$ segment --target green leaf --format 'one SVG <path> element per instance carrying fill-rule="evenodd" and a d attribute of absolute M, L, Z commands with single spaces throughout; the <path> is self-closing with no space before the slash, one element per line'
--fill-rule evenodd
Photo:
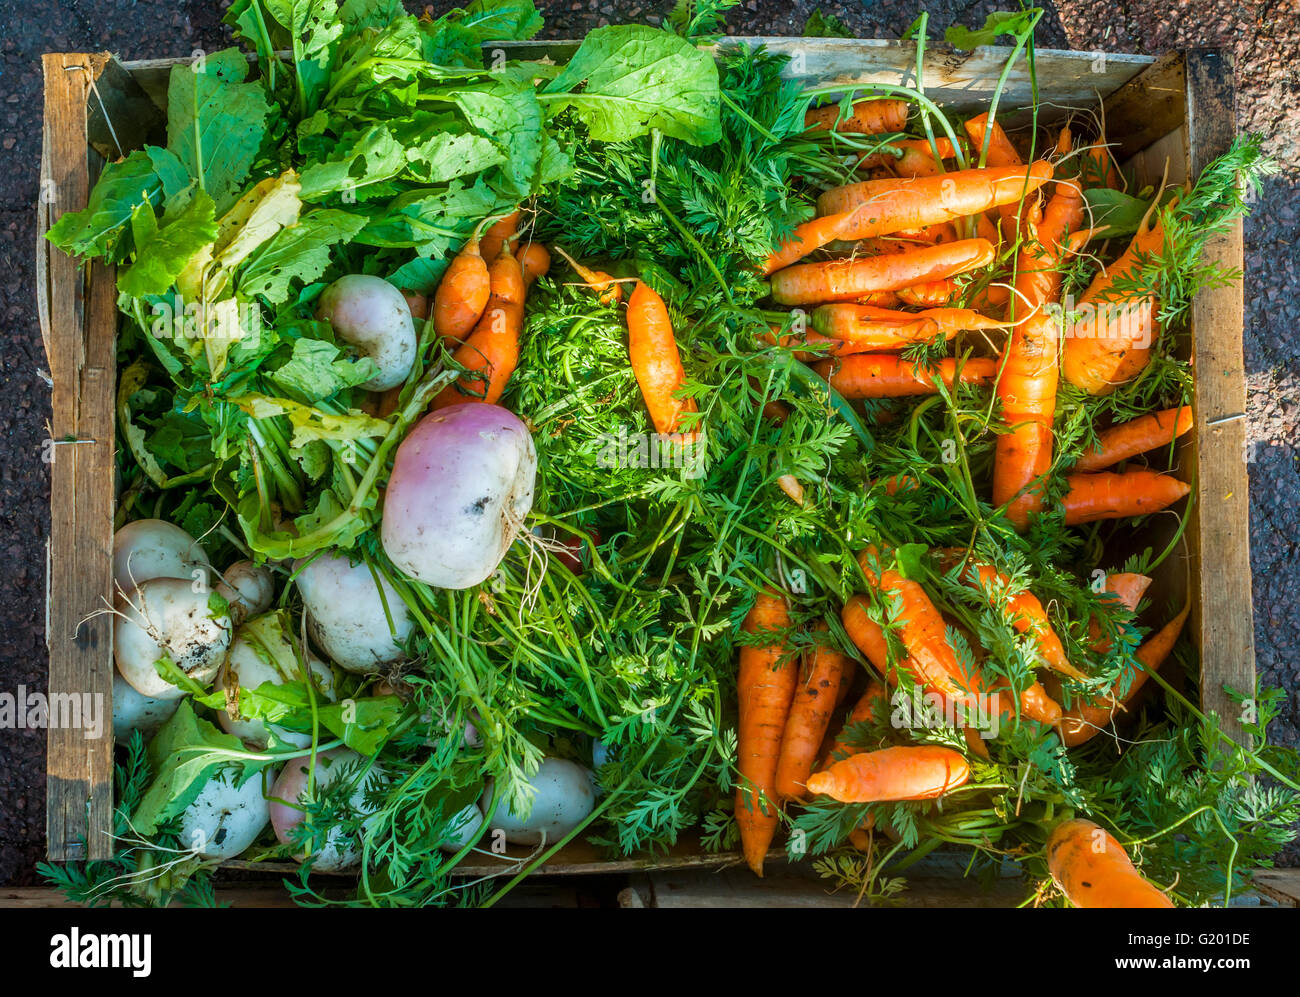
<path fill-rule="evenodd" d="M 488 85 L 476 85 L 442 91 L 455 100 L 471 127 L 489 137 L 500 149 L 504 160 L 492 185 L 508 199 L 520 200 L 534 193 L 539 164 L 541 160 L 544 113 L 531 83 L 502 78 Z"/>
<path fill-rule="evenodd" d="M 971 29 L 961 25 L 952 25 L 945 33 L 945 40 L 955 48 L 969 51 L 980 46 L 994 45 L 998 37 L 1005 36 L 1017 37 L 1026 34 L 1033 29 L 1041 13 L 1040 9 L 1031 7 L 1020 11 L 995 11 L 988 14 L 983 27 L 979 29 Z"/>
<path fill-rule="evenodd" d="M 855 35 L 840 19 L 833 14 L 823 14 L 821 10 L 817 7 L 806 21 L 802 33 L 803 37 L 838 37 L 851 38 Z"/>
<path fill-rule="evenodd" d="M 444 258 L 433 259 L 417 256 L 388 275 L 386 279 L 400 290 L 407 290 L 419 293 L 430 294 L 435 290 L 450 262 Z"/>
<path fill-rule="evenodd" d="M 300 447 L 313 440 L 334 440 L 339 441 L 386 436 L 391 427 L 389 423 L 356 410 L 344 414 L 327 413 L 315 408 L 285 399 L 256 394 L 247 394 L 235 400 L 237 405 L 256 419 L 287 415 L 294 430 L 291 446 Z M 374 371 L 370 366 L 373 362 L 366 358 L 356 362 L 369 370 L 367 377 L 373 376 Z"/>
<path fill-rule="evenodd" d="M 196 797 L 210 777 L 224 765 L 241 765 L 245 777 L 265 764 L 232 759 L 226 752 L 243 752 L 244 748 L 238 738 L 221 732 L 211 723 L 196 716 L 192 704 L 186 699 L 149 744 L 148 755 L 154 778 L 135 812 L 132 822 L 136 831 L 145 836 L 153 835 L 161 824 L 182 812 Z"/>
<path fill-rule="evenodd" d="M 713 143 L 721 137 L 719 83 L 717 66 L 711 54 L 672 34 L 648 26 L 624 25 L 596 29 L 590 32 L 562 73 L 546 87 L 543 96 L 553 114 L 571 107 L 596 140 L 610 142 L 628 140 L 655 130 L 698 146 Z"/>
<path fill-rule="evenodd" d="M 295 341 L 291 359 L 268 375 L 271 381 L 284 392 L 310 403 L 330 397 L 339 391 L 362 383 L 374 375 L 375 370 L 371 364 L 355 362 L 346 358 L 338 347 L 322 340 L 302 338 Z"/>
<path fill-rule="evenodd" d="M 1099 230 L 1096 237 L 1105 239 L 1133 235 L 1138 229 L 1142 219 L 1150 207 L 1150 202 L 1109 188 L 1093 188 L 1085 191 L 1084 196 L 1088 206 L 1092 227 Z"/>
<path fill-rule="evenodd" d="M 480 44 L 492 41 L 525 40 L 533 37 L 540 31 L 544 23 L 532 0 L 473 0 L 464 10 L 451 12 L 447 17 L 461 27 L 470 31 Z"/>
<path fill-rule="evenodd" d="M 328 160 L 308 166 L 300 173 L 301 197 L 305 200 L 319 200 L 331 194 L 346 191 L 355 196 L 360 189 L 389 179 L 397 175 L 405 165 L 409 154 L 385 126 L 375 125 L 359 136 L 342 152 Z"/>
<path fill-rule="evenodd" d="M 132 231 L 134 246 L 134 261 L 119 272 L 117 284 L 120 292 L 134 297 L 163 294 L 171 288 L 192 257 L 216 238 L 218 228 L 215 218 L 215 204 L 203 190 L 196 190 L 184 209 L 169 218 L 170 212 L 164 215 L 163 223 L 160 227 L 151 204 L 141 203 L 132 215 Z"/>
<path fill-rule="evenodd" d="M 239 279 L 238 286 L 241 294 L 248 296 L 261 296 L 270 304 L 279 304 L 289 299 L 292 282 L 296 279 L 307 285 L 323 274 L 330 265 L 330 251 L 332 247 L 350 242 L 367 224 L 366 217 L 334 209 L 318 209 L 301 218 L 298 222 L 281 230 L 250 258 Z"/>
<path fill-rule="evenodd" d="M 368 28 L 380 29 L 406 13 L 400 0 L 345 0 L 339 10 L 338 17 L 344 26 L 346 35 L 356 34 Z"/>
<path fill-rule="evenodd" d="M 462 176 L 480 173 L 508 160 L 508 153 L 490 138 L 472 133 L 455 133 L 444 131 L 433 135 L 418 145 L 406 148 L 405 154 L 411 175 L 426 183 L 443 183 Z"/>
<path fill-rule="evenodd" d="M 397 248 L 416 248 L 422 256 L 439 256 L 464 241 L 477 222 L 498 207 L 498 199 L 488 187 L 480 181 L 469 187 L 461 181 L 453 181 L 446 190 L 428 194 L 428 189 L 416 190 L 400 196 L 372 216 L 355 241 L 366 245 Z"/>
<path fill-rule="evenodd" d="M 168 93 L 168 147 L 214 201 L 219 214 L 224 212 L 233 202 L 252 165 L 265 135 L 269 107 L 261 83 L 244 83 L 249 67 L 243 53 L 233 48 L 214 53 L 193 64 L 180 64 L 172 68 Z"/>
<path fill-rule="evenodd" d="M 111 256 L 116 248 L 120 235 L 138 207 L 146 203 L 155 207 L 161 204 L 166 193 L 164 181 L 156 171 L 155 163 L 147 151 L 136 150 L 125 158 L 107 166 L 90 194 L 86 208 L 62 215 L 47 233 L 47 238 L 66 253 L 78 256 Z"/>
<path fill-rule="evenodd" d="M 352 749 L 368 757 L 375 756 L 389 738 L 404 709 L 403 701 L 395 695 L 348 700 L 319 707 L 318 714 L 320 723 Z"/>

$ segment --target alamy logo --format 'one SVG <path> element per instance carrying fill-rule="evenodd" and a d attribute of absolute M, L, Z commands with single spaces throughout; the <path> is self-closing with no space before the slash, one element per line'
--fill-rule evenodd
<path fill-rule="evenodd" d="M 0 692 L 0 729 L 82 729 L 86 740 L 96 740 L 104 736 L 105 724 L 103 696 L 97 693 L 52 693 L 47 695 L 38 691 L 29 693 L 25 685 L 19 685 L 16 692 Z"/>
<path fill-rule="evenodd" d="M 84 969 L 89 968 L 131 969 L 134 977 L 143 978 L 151 974 L 151 934 L 83 934 L 74 926 L 68 934 L 57 934 L 51 937 L 50 965 L 54 968 Z"/>

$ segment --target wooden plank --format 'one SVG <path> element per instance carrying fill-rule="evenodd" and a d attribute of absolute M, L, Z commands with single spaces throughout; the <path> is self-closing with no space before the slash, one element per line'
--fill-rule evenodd
<path fill-rule="evenodd" d="M 88 139 L 92 147 L 108 161 L 114 161 L 132 150 L 148 144 L 166 145 L 166 120 L 164 112 L 139 85 L 122 63 L 107 53 L 96 56 L 97 77 L 88 102 Z"/>
<path fill-rule="evenodd" d="M 835 890 L 825 881 L 798 872 L 784 871 L 758 879 L 746 869 L 732 869 L 714 873 L 698 871 L 655 871 L 633 878 L 629 893 L 620 894 L 620 905 L 665 908 L 799 907 L 836 908 L 867 906 L 848 890 Z M 1026 891 L 1024 882 L 1017 879 L 999 880 L 987 891 L 973 880 L 959 878 L 939 879 L 909 878 L 908 887 L 898 898 L 898 905 L 905 907 L 949 907 L 968 908 L 1011 907 L 1023 901 Z"/>
<path fill-rule="evenodd" d="M 1195 512 L 1188 530 L 1192 579 L 1198 595 L 1193 600 L 1191 632 L 1200 652 L 1202 708 L 1218 714 L 1226 732 L 1241 741 L 1240 708 L 1224 691 L 1225 684 L 1250 696 L 1254 691 L 1255 671 L 1246 438 L 1246 388 L 1242 347 L 1244 296 L 1241 280 L 1230 285 L 1198 292 L 1190 310 L 1194 371 L 1194 407 L 1198 426 L 1192 446 L 1196 466 Z M 1231 55 L 1221 50 L 1191 50 L 1186 55 L 1188 176 L 1199 176 L 1207 164 L 1229 148 L 1236 130 L 1236 106 Z M 1241 221 L 1212 241 L 1205 251 L 1204 262 L 1240 271 L 1244 257 Z"/>
<path fill-rule="evenodd" d="M 1295 908 L 1300 907 L 1300 868 L 1258 870 L 1252 877 L 1254 887 L 1257 891 L 1281 906 Z"/>
<path fill-rule="evenodd" d="M 1163 54 L 1140 73 L 1109 96 L 1102 104 L 1108 140 L 1115 144 L 1111 152 L 1117 160 L 1127 159 L 1184 124 L 1186 117 L 1186 85 L 1184 57 L 1181 52 Z"/>
<path fill-rule="evenodd" d="M 113 272 L 97 263 L 88 268 L 89 288 L 76 262 L 46 244 L 44 285 L 48 356 L 53 380 L 51 438 L 51 519 L 48 606 L 50 724 L 47 734 L 47 851 L 52 860 L 109 858 L 112 853 L 112 661 L 112 618 L 101 614 L 111 593 L 116 303 Z M 44 226 L 86 205 L 89 189 L 86 103 L 96 66 L 91 55 L 56 54 L 44 56 L 45 84 L 46 173 L 53 193 Z M 94 709 L 102 722 L 96 738 L 82 713 Z"/>

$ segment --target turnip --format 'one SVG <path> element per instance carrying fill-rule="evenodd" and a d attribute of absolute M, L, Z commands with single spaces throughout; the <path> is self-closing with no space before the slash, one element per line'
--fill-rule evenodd
<path fill-rule="evenodd" d="M 139 730 L 147 741 L 176 711 L 180 704 L 180 699 L 159 699 L 141 695 L 116 672 L 113 681 L 113 727 L 114 737 L 121 742 L 127 740 L 133 731 Z"/>
<path fill-rule="evenodd" d="M 233 626 L 229 616 L 212 608 L 210 602 L 214 595 L 203 586 L 185 579 L 154 578 L 133 589 L 118 593 L 115 602 L 114 654 L 118 670 L 124 679 L 142 695 L 158 699 L 180 699 L 185 692 L 161 678 L 154 664 L 165 656 L 179 669 L 196 682 L 204 685 L 215 676 L 230 644 Z"/>
<path fill-rule="evenodd" d="M 160 519 L 144 519 L 128 523 L 115 532 L 113 546 L 113 574 L 115 591 L 126 591 L 154 578 L 179 578 L 206 583 L 210 569 L 209 557 L 195 538 L 179 527 Z"/>
<path fill-rule="evenodd" d="M 277 840 L 287 845 L 294 841 L 294 830 L 304 821 L 305 813 L 300 804 L 305 804 L 310 762 L 308 756 L 288 761 L 270 790 L 270 820 Z M 318 754 L 315 769 L 316 795 L 342 777 L 355 781 L 356 785 L 348 797 L 348 806 L 363 817 L 370 813 L 365 800 L 365 782 L 373 777 L 374 769 L 362 777 L 365 768 L 363 757 L 351 749 L 341 748 Z M 337 825 L 325 832 L 323 840 L 318 836 L 314 838 L 313 869 L 322 872 L 341 871 L 357 864 L 361 857 L 360 843 L 355 835 L 348 835 Z M 306 855 L 298 855 L 300 862 Z"/>
<path fill-rule="evenodd" d="M 317 317 L 327 321 L 338 336 L 376 364 L 379 372 L 361 386 L 372 391 L 384 391 L 399 385 L 408 378 L 414 363 L 417 343 L 412 314 L 402 293 L 386 281 L 375 276 L 357 274 L 341 277 L 323 291 L 318 302 Z"/>
<path fill-rule="evenodd" d="M 247 560 L 242 560 L 234 563 L 223 572 L 216 590 L 230 605 L 232 618 L 237 624 L 266 611 L 271 606 L 275 593 L 274 579 L 268 567 Z"/>
<path fill-rule="evenodd" d="M 451 818 L 445 835 L 439 846 L 443 851 L 452 852 L 458 851 L 474 839 L 485 820 L 478 805 L 470 804 Z"/>
<path fill-rule="evenodd" d="M 404 602 L 388 580 L 380 573 L 378 586 L 370 569 L 363 561 L 353 566 L 346 556 L 323 553 L 307 563 L 298 562 L 297 586 L 306 609 L 308 631 L 315 645 L 337 665 L 353 673 L 375 672 L 404 658 L 402 646 L 410 636 L 414 624 Z"/>
<path fill-rule="evenodd" d="M 535 845 L 543 841 L 554 842 L 574 829 L 591 813 L 595 803 L 594 783 L 590 771 L 569 760 L 553 757 L 543 759 L 539 771 L 528 780 L 534 791 L 531 809 L 526 815 L 516 814 L 503 799 L 486 819 L 490 829 L 503 831 L 506 841 L 516 844 Z M 490 804 L 493 788 L 490 781 L 482 798 L 484 807 Z"/>
<path fill-rule="evenodd" d="M 219 860 L 234 858 L 251 846 L 270 821 L 269 805 L 266 795 L 271 773 L 264 770 L 251 776 L 241 785 L 236 785 L 240 774 L 238 768 L 223 768 L 211 777 L 194 800 L 181 815 L 179 838 L 182 846 L 208 859 Z"/>
<path fill-rule="evenodd" d="M 254 690 L 266 682 L 275 685 L 302 680 L 302 670 L 293 647 L 283 636 L 279 614 L 267 614 L 249 621 L 238 629 L 215 684 L 217 690 L 233 693 L 235 689 Z M 218 713 L 217 719 L 223 729 L 257 748 L 265 748 L 272 730 L 281 739 L 297 747 L 306 747 L 312 742 L 310 733 L 291 731 L 276 724 L 269 724 L 261 719 L 235 716 L 228 709 Z M 336 699 L 334 673 L 319 659 L 307 652 L 306 659 L 318 700 L 332 702 Z"/>
<path fill-rule="evenodd" d="M 532 505 L 537 456 L 528 428 L 515 416 L 500 406 L 483 403 L 465 403 L 438 410 L 422 418 L 398 448 L 385 499 L 381 533 L 384 549 L 394 564 L 411 577 L 434 587 L 462 589 L 481 583 L 493 573 L 519 531 Z"/>

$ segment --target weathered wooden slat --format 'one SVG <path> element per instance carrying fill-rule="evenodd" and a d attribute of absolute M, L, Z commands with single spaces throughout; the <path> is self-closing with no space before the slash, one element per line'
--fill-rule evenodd
<path fill-rule="evenodd" d="M 1261 894 L 1283 907 L 1300 908 L 1300 868 L 1262 870 L 1255 872 L 1252 877 L 1253 886 Z"/>
<path fill-rule="evenodd" d="M 1182 52 L 1166 53 L 1105 99 L 1103 105 L 1108 140 L 1113 144 L 1112 153 L 1117 160 L 1129 158 L 1183 125 L 1186 117 L 1186 86 L 1184 58 Z"/>
<path fill-rule="evenodd" d="M 88 138 L 91 145 L 105 160 L 112 161 L 147 144 L 165 144 L 165 113 L 140 86 L 121 62 L 105 52 L 95 57 L 98 71 L 96 82 L 88 101 Z"/>
<path fill-rule="evenodd" d="M 1193 583 L 1197 589 L 1190 623 L 1200 656 L 1203 710 L 1217 712 L 1226 731 L 1241 740 L 1241 709 L 1225 691 L 1225 685 L 1251 696 L 1255 680 L 1253 614 L 1246 451 L 1246 390 L 1242 346 L 1244 306 L 1243 284 L 1238 280 L 1227 286 L 1206 289 L 1197 294 L 1190 309 L 1194 370 L 1194 407 L 1198 425 L 1192 441 L 1197 477 L 1194 493 L 1196 508 L 1188 533 Z M 1236 106 L 1231 56 L 1222 50 L 1191 50 L 1186 56 L 1188 175 L 1198 177 L 1208 163 L 1228 150 L 1236 132 Z M 1241 221 L 1206 248 L 1204 261 L 1231 270 L 1241 270 L 1244 256 Z"/>
<path fill-rule="evenodd" d="M 112 853 L 112 624 L 102 612 L 111 593 L 114 353 L 116 318 L 114 279 L 110 270 L 94 264 L 86 275 L 72 259 L 45 244 L 45 281 L 37 292 L 45 296 L 46 345 L 53 381 L 51 439 L 51 520 L 48 606 L 49 684 L 50 720 L 47 741 L 47 849 L 52 860 L 108 858 Z M 72 53 L 45 56 L 45 175 L 51 203 L 41 205 L 46 229 L 64 213 L 85 207 L 89 190 L 87 98 L 96 67 L 94 57 Z M 99 736 L 93 738 L 83 715 L 80 725 L 68 723 L 72 714 L 63 710 L 73 696 L 80 711 L 95 709 L 101 721 Z"/>

